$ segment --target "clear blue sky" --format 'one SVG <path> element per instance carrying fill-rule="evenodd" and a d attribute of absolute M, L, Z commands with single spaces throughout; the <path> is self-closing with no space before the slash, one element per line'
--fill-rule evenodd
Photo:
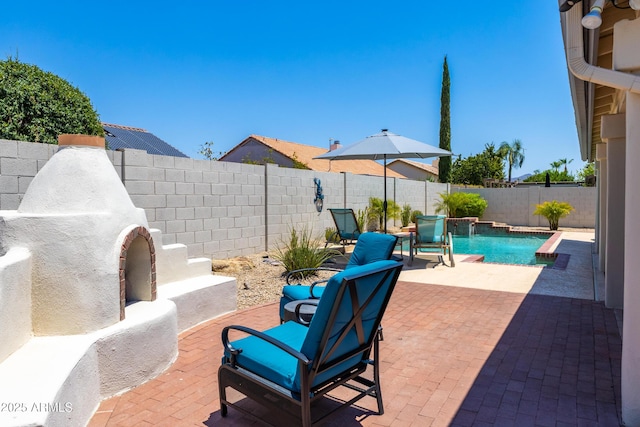
<path fill-rule="evenodd" d="M 575 159 L 568 167 L 574 172 L 584 164 L 580 157 L 556 1 L 433 2 L 419 1 L 390 2 L 386 1 L 214 1 L 150 2 L 117 0 L 85 2 L 57 1 L 5 2 L 0 15 L 0 55 L 15 57 L 65 78 L 89 96 L 102 121 L 146 129 L 192 157 L 199 158 L 198 149 L 206 141 L 214 141 L 214 151 L 228 151 L 252 133 L 327 148 L 331 137 L 347 145 L 384 129 L 437 146 L 440 116 L 440 96 L 443 58 L 447 54 L 451 77 L 452 152 L 465 156 L 483 151 L 485 143 L 521 140 L 525 148 L 525 163 L 513 176 L 549 168 L 549 163 L 562 158 Z"/>

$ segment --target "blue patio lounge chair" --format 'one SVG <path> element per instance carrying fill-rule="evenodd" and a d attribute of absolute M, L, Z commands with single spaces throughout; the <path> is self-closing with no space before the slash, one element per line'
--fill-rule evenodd
<path fill-rule="evenodd" d="M 348 244 L 352 244 L 357 241 L 362 233 L 355 216 L 353 209 L 343 209 L 331 208 L 330 211 L 336 227 L 336 234 L 339 241 L 344 246 Z"/>
<path fill-rule="evenodd" d="M 224 354 L 218 375 L 221 415 L 226 417 L 229 405 L 255 419 L 253 412 L 242 405 L 242 399 L 232 402 L 227 398 L 227 388 L 231 388 L 267 408 L 278 417 L 270 421 L 280 425 L 298 425 L 309 427 L 323 420 L 334 411 L 320 413 L 323 405 L 316 406 L 312 415 L 312 404 L 343 385 L 358 394 L 348 401 L 341 400 L 338 409 L 349 406 L 367 396 L 376 398 L 378 415 L 384 411 L 379 378 L 379 326 L 403 265 L 400 261 L 384 260 L 350 268 L 333 276 L 329 282 L 308 327 L 291 320 L 262 332 L 243 326 L 234 325 L 225 327 L 222 332 Z M 373 366 L 372 378 L 362 377 L 369 365 Z M 231 330 L 234 335 L 249 334 L 232 342 L 230 336 Z M 331 400 L 338 399 L 332 394 Z"/>
<path fill-rule="evenodd" d="M 391 259 L 397 241 L 397 237 L 378 233 L 368 232 L 362 234 L 357 242 L 346 266 L 345 269 L 381 260 L 386 260 Z M 324 292 L 326 280 L 319 280 L 309 285 L 296 284 L 291 282 L 301 273 L 320 271 L 333 271 L 338 272 L 343 270 L 329 267 L 321 267 L 317 268 L 301 269 L 292 271 L 287 274 L 286 279 L 287 285 L 284 286 L 282 296 L 280 300 L 280 318 L 283 322 L 285 315 L 285 305 L 291 301 L 320 298 Z"/>
<path fill-rule="evenodd" d="M 443 255 L 448 255 L 451 267 L 455 267 L 455 263 L 453 255 L 453 243 L 451 233 L 448 233 L 446 227 L 447 219 L 445 215 L 418 215 L 416 218 L 416 226 L 415 235 L 410 240 L 410 254 L 409 265 L 412 265 L 414 256 L 419 252 L 434 253 L 438 254 L 439 262 L 446 265 L 443 259 Z"/>

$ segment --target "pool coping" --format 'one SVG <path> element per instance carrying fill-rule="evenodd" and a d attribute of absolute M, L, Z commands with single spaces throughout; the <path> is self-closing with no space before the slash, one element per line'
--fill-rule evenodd
<path fill-rule="evenodd" d="M 554 259 L 553 265 L 529 265 L 519 264 L 497 263 L 490 263 L 501 265 L 515 265 L 527 267 L 546 268 L 551 268 L 557 270 L 565 270 L 568 264 L 570 258 L 570 254 L 560 253 L 554 252 L 558 242 L 561 239 L 562 231 L 518 230 L 514 230 L 512 225 L 495 225 L 495 222 L 489 221 L 472 221 L 471 219 L 463 218 L 470 222 L 474 222 L 486 224 L 491 224 L 492 228 L 505 230 L 509 234 L 535 234 L 537 235 L 544 234 L 548 235 L 552 233 L 548 239 L 536 250 L 535 255 L 537 258 L 541 258 L 549 260 Z M 475 263 L 480 262 L 484 262 L 484 255 L 470 255 L 461 261 Z"/>

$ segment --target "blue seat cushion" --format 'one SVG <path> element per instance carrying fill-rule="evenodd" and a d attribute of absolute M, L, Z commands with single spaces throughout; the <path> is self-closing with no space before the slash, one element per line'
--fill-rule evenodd
<path fill-rule="evenodd" d="M 313 289 L 313 295 L 310 294 L 311 287 L 306 285 L 287 285 L 283 287 L 283 296 L 287 298 L 291 301 L 296 300 L 300 300 L 314 298 L 320 298 L 324 292 L 325 286 L 315 286 Z"/>
<path fill-rule="evenodd" d="M 277 384 L 289 390 L 296 392 L 300 392 L 299 369 L 297 359 L 275 346 L 255 336 L 248 336 L 231 343 L 234 348 L 243 350 L 237 357 L 237 363 L 244 368 Z M 299 351 L 301 348 L 308 331 L 307 327 L 292 321 L 290 321 L 265 331 L 264 333 L 286 344 Z M 225 348 L 225 356 L 230 356 Z"/>
<path fill-rule="evenodd" d="M 285 311 L 284 308 L 286 304 L 292 301 L 302 300 L 307 299 L 311 299 L 312 297 L 310 294 L 310 286 L 304 285 L 287 285 L 283 287 L 282 296 L 280 300 L 280 305 L 279 309 L 280 315 L 280 319 L 284 319 L 284 315 Z M 324 292 L 325 286 L 315 286 L 313 290 L 313 294 L 313 298 L 320 298 Z"/>
<path fill-rule="evenodd" d="M 360 235 L 359 239 L 350 257 L 345 269 L 378 261 L 384 260 L 388 260 L 392 254 L 397 240 L 394 236 L 378 233 L 367 232 Z M 284 319 L 284 308 L 287 303 L 292 301 L 313 298 L 320 298 L 323 294 L 325 286 L 315 286 L 313 292 L 313 297 L 310 293 L 310 286 L 306 285 L 287 285 L 283 287 L 283 291 L 279 309 L 280 319 Z"/>

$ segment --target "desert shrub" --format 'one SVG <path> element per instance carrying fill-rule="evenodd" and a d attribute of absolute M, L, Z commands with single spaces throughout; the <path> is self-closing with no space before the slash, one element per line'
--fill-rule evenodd
<path fill-rule="evenodd" d="M 419 216 L 423 215 L 422 211 L 418 210 L 411 211 L 410 222 L 415 224 L 416 222 L 416 216 L 421 215 Z"/>
<path fill-rule="evenodd" d="M 559 202 L 555 200 L 551 201 L 545 201 L 544 203 L 536 205 L 536 208 L 533 215 L 539 215 L 543 216 L 548 219 L 550 230 L 557 230 L 559 223 L 559 219 L 564 217 L 568 215 L 574 209 L 569 203 L 565 202 Z"/>
<path fill-rule="evenodd" d="M 325 230 L 325 238 L 326 242 L 331 243 L 339 243 L 340 239 L 336 229 L 332 227 L 327 227 Z"/>
<path fill-rule="evenodd" d="M 364 209 L 359 209 L 356 214 L 356 219 L 358 226 L 361 231 L 366 231 L 366 229 L 369 213 L 369 208 L 367 207 Z"/>
<path fill-rule="evenodd" d="M 483 214 L 488 205 L 486 200 L 482 198 L 479 194 L 473 193 L 456 192 L 454 193 L 440 193 L 441 201 L 436 204 L 436 213 L 445 212 L 449 218 L 474 217 L 482 217 Z"/>
<path fill-rule="evenodd" d="M 288 241 L 284 240 L 277 246 L 273 254 L 274 258 L 282 263 L 285 269 L 285 273 L 300 269 L 310 269 L 319 267 L 330 258 L 337 255 L 337 251 L 324 247 L 324 244 L 318 239 L 313 238 L 309 229 L 305 227 L 299 233 L 292 227 Z M 312 272 L 299 273 L 299 278 L 314 273 Z"/>
<path fill-rule="evenodd" d="M 405 204 L 402 209 L 401 216 L 401 222 L 403 227 L 406 227 L 410 223 L 412 211 L 410 205 L 406 204 Z"/>
<path fill-rule="evenodd" d="M 369 199 L 369 203 L 367 219 L 368 225 L 377 221 L 380 230 L 384 228 L 384 202 L 381 198 L 371 197 Z M 399 219 L 401 212 L 401 208 L 394 200 L 387 200 L 387 219 Z M 372 227 L 366 227 L 369 229 Z"/>

